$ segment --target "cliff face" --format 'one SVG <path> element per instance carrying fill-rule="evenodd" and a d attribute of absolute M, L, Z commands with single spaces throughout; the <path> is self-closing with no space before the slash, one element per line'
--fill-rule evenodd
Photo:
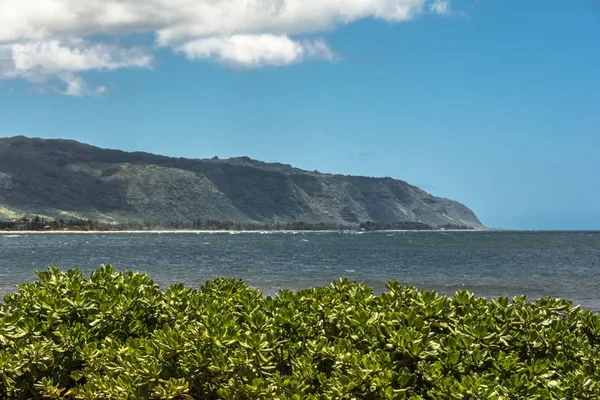
<path fill-rule="evenodd" d="M 142 220 L 163 221 L 202 219 L 214 219 L 241 222 L 279 222 L 296 221 L 338 223 L 373 221 L 383 222 L 418 221 L 432 225 L 457 224 L 481 228 L 481 223 L 470 209 L 457 202 L 433 196 L 403 181 L 386 178 L 373 178 L 335 175 L 305 171 L 282 164 L 264 163 L 244 157 L 224 160 L 172 158 L 145 153 L 132 153 L 102 149 L 73 141 L 33 139 L 22 137 L 0 139 L 0 218 L 14 218 L 26 213 L 54 217 L 75 217 L 114 221 Z"/>

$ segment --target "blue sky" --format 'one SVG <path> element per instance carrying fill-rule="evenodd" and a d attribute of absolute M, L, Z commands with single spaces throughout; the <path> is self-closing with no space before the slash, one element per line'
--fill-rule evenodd
<path fill-rule="evenodd" d="M 343 18 L 335 13 L 324 19 L 325 28 L 286 18 L 294 29 L 261 22 L 260 36 L 228 36 L 217 30 L 199 35 L 197 26 L 186 25 L 186 39 L 173 39 L 175 29 L 115 25 L 114 31 L 98 29 L 95 20 L 49 37 L 32 35 L 25 25 L 0 34 L 0 136 L 22 135 L 46 138 L 70 138 L 103 147 L 195 158 L 245 156 L 267 161 L 279 161 L 310 170 L 357 175 L 388 176 L 408 181 L 438 196 L 455 199 L 471 207 L 487 227 L 523 229 L 600 229 L 600 1 L 576 1 L 456 0 L 448 3 L 424 0 L 370 0 L 374 7 Z M 81 60 L 72 58 L 62 64 L 64 49 L 90 55 L 84 66 L 73 68 Z M 387 6 L 395 1 L 410 8 L 408 14 L 393 14 Z M 25 55 L 41 65 L 35 71 L 29 67 Z M 103 53 L 102 64 L 92 54 Z"/>

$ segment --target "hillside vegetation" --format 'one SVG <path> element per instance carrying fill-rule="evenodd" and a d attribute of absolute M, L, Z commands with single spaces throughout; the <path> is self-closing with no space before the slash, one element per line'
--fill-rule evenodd
<path fill-rule="evenodd" d="M 305 171 L 283 164 L 258 162 L 245 157 L 224 160 L 214 159 L 188 159 L 102 149 L 73 141 L 33 139 L 22 137 L 0 139 L 0 219 L 20 218 L 24 215 L 53 218 L 95 220 L 106 222 L 121 222 L 144 221 L 156 227 L 174 221 L 212 220 L 245 223 L 282 223 L 302 221 L 306 223 L 353 224 L 369 221 L 388 223 L 417 222 L 433 226 L 449 224 L 482 228 L 481 223 L 470 209 L 457 202 L 432 196 L 420 189 L 405 182 L 388 178 L 373 178 L 335 175 Z"/>

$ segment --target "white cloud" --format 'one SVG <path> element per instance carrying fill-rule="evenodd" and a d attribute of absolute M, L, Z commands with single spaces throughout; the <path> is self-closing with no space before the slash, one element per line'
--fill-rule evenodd
<path fill-rule="evenodd" d="M 312 59 L 334 60 L 334 53 L 324 41 L 308 41 L 301 36 L 328 31 L 360 19 L 373 18 L 394 22 L 408 21 L 426 12 L 444 14 L 449 10 L 449 0 L 84 0 L 0 0 L 0 78 L 23 78 L 32 80 L 38 77 L 62 79 L 67 86 L 66 94 L 84 93 L 77 82 L 80 73 L 90 70 L 107 70 L 130 67 L 147 68 L 152 64 L 152 55 L 138 48 L 127 49 L 91 42 L 90 35 L 125 35 L 135 33 L 151 33 L 155 35 L 157 45 L 183 53 L 188 59 L 214 59 L 223 63 L 245 67 L 259 67 L 265 65 L 283 66 Z M 60 78 L 66 74 L 72 78 Z"/>
<path fill-rule="evenodd" d="M 450 13 L 450 5 L 449 0 L 434 0 L 429 6 L 431 12 L 441 15 L 446 15 Z"/>
<path fill-rule="evenodd" d="M 282 66 L 288 65 L 309 59 L 317 59 L 332 60 L 334 57 L 333 53 L 326 43 L 322 41 L 295 41 L 286 36 L 278 36 L 266 35 L 236 35 L 228 37 L 212 37 L 189 42 L 177 48 L 176 51 L 184 53 L 188 59 L 200 59 L 215 58 L 221 63 L 247 68 L 265 65 Z"/>
<path fill-rule="evenodd" d="M 141 48 L 134 48 L 126 49 L 111 45 L 90 42 L 80 39 L 69 39 L 63 41 L 57 40 L 37 41 L 0 45 L 0 79 L 23 78 L 38 84 L 43 84 L 56 80 L 62 81 L 67 88 L 55 90 L 67 95 L 78 96 L 96 94 L 100 94 L 105 91 L 101 86 L 93 89 L 83 81 L 79 73 L 92 70 L 105 71 L 123 68 L 151 68 L 154 59 L 150 52 Z"/>
<path fill-rule="evenodd" d="M 103 94 L 108 90 L 106 86 L 102 85 L 92 85 L 84 81 L 80 76 L 71 74 L 63 74 L 60 78 L 66 87 L 63 89 L 55 89 L 56 92 L 66 95 L 79 97 L 84 96 L 99 96 Z"/>

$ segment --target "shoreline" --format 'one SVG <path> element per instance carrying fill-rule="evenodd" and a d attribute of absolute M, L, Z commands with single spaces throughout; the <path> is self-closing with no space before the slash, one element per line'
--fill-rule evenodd
<path fill-rule="evenodd" d="M 377 232 L 401 233 L 412 232 L 489 232 L 485 230 L 463 230 L 457 229 L 455 230 L 449 229 L 447 230 L 392 230 L 370 231 L 333 230 L 137 230 L 103 231 L 79 231 L 73 230 L 59 231 L 55 230 L 49 231 L 28 231 L 22 230 L 4 231 L 0 231 L 0 235 L 28 235 L 32 234 L 36 235 L 47 234 L 126 234 L 159 233 L 164 234 L 183 233 L 206 234 L 224 233 L 229 234 L 258 233 L 268 234 L 277 233 L 329 233 L 352 232 L 358 234 Z"/>

